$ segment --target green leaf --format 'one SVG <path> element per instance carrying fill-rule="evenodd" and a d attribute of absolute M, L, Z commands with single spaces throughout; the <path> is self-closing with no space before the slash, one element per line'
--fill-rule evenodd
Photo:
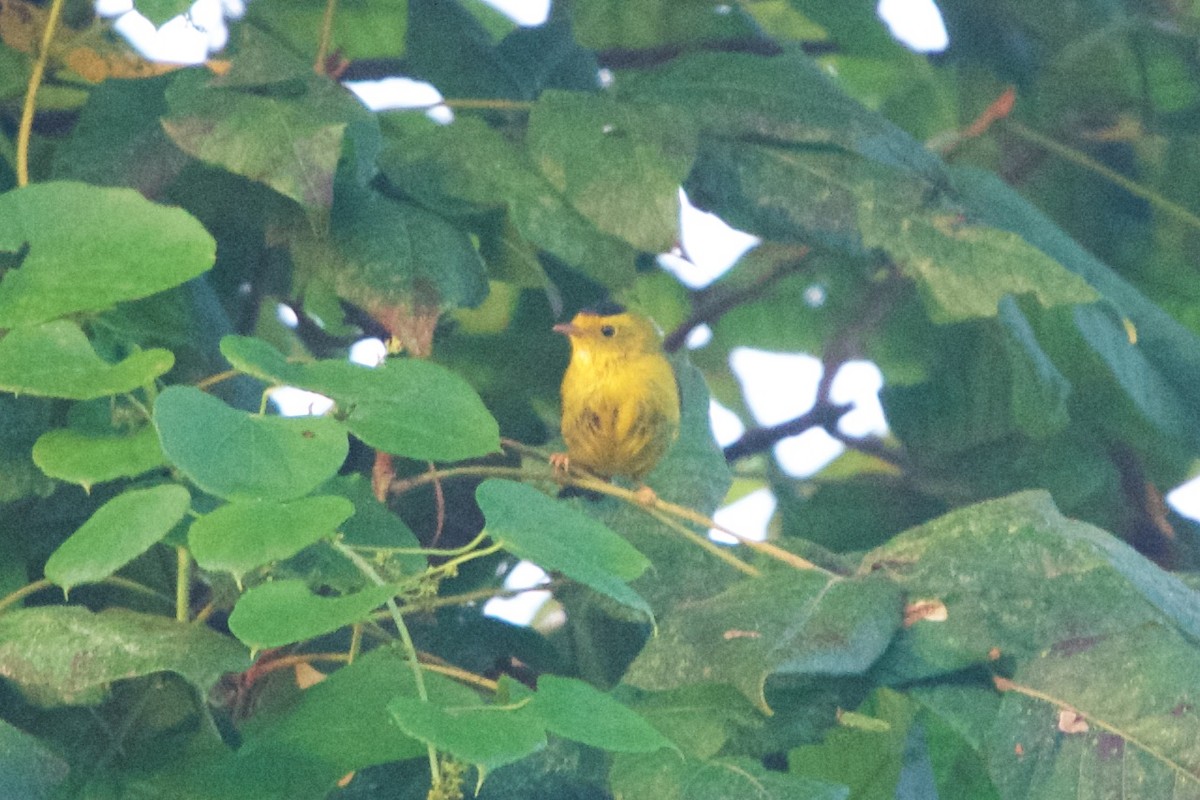
<path fill-rule="evenodd" d="M 348 441 L 341 426 L 329 419 L 316 417 L 290 418 L 259 416 L 232 409 L 219 400 L 192 387 L 172 386 L 163 391 L 155 403 L 154 420 L 165 455 L 196 485 L 210 493 L 229 500 L 259 499 L 290 500 L 307 494 L 338 471 L 348 452 Z"/>
<path fill-rule="evenodd" d="M 1011 683 L 1000 684 L 1006 691 L 996 722 L 988 736 L 989 769 L 1002 798 L 1125 797 L 1163 798 L 1195 795 L 1200 789 L 1200 741 L 1195 699 L 1200 689 L 1200 656 L 1195 645 L 1167 627 L 1150 624 L 1100 637 L 1072 638 L 1057 644 L 1017 671 Z M 1021 744 L 1021 755 L 1014 754 L 1015 743 Z"/>
<path fill-rule="evenodd" d="M 431 208 L 457 214 L 467 209 L 507 209 L 515 228 L 524 238 L 605 287 L 619 288 L 633 281 L 635 250 L 628 244 L 600 230 L 544 179 L 535 165 L 505 137 L 476 118 L 461 118 L 448 126 L 439 126 L 427 120 L 405 118 L 390 125 L 388 145 L 379 165 L 392 183 Z"/>
<path fill-rule="evenodd" d="M 49 800 L 57 787 L 66 779 L 70 766 L 37 738 L 13 726 L 4 720 L 0 720 L 0 765 L 0 796 L 30 800 Z"/>
<path fill-rule="evenodd" d="M 188 532 L 188 544 L 197 563 L 205 569 L 231 572 L 239 583 L 243 575 L 260 566 L 289 557 L 319 540 L 333 535 L 341 524 L 354 514 L 354 505 L 343 497 L 315 496 L 284 503 L 268 500 L 253 500 L 226 504 L 192 522 Z"/>
<path fill-rule="evenodd" d="M 171 369 L 175 359 L 169 350 L 153 349 L 135 352 L 116 364 L 109 364 L 97 355 L 85 334 L 74 322 L 60 320 L 30 327 L 20 327 L 8 332 L 0 341 L 0 389 L 18 394 L 85 400 L 129 392 L 148 384 Z"/>
<path fill-rule="evenodd" d="M 437 310 L 477 306 L 488 293 L 487 277 L 480 255 L 466 233 L 438 215 L 413 204 L 397 201 L 339 175 L 335 188 L 331 221 L 331 251 L 320 248 L 309 254 L 302 247 L 293 249 L 301 268 L 323 275 L 341 297 L 369 310 L 406 304 L 414 314 L 429 308 Z M 315 255 L 317 264 L 309 263 Z"/>
<path fill-rule="evenodd" d="M 71 314 L 103 311 L 122 301 L 146 297 L 184 283 L 211 268 L 215 257 L 215 242 L 196 219 L 180 209 L 157 205 L 131 190 L 103 188 L 70 182 L 46 182 L 0 194 L 0 253 L 17 254 L 20 267 L 7 270 L 0 281 L 0 329 L 39 323 Z"/>
<path fill-rule="evenodd" d="M 847 787 L 819 780 L 766 769 L 757 759 L 741 758 L 724 758 L 708 760 L 681 760 L 674 752 L 649 755 L 619 755 L 613 765 L 611 781 L 614 795 L 629 800 L 726 800 L 730 798 L 754 798 L 758 800 L 847 800 L 850 791 Z"/>
<path fill-rule="evenodd" d="M 574 5 L 572 11 L 573 26 L 581 43 L 595 50 L 650 50 L 670 45 L 676 46 L 725 40 L 737 40 L 762 35 L 744 9 L 736 7 L 720 11 L 704 0 L 585 0 Z"/>
<path fill-rule="evenodd" d="M 326 395 L 339 403 L 339 419 L 349 431 L 375 449 L 420 460 L 453 461 L 494 453 L 499 450 L 499 431 L 497 423 L 474 390 L 462 378 L 442 366 L 422 360 L 403 358 L 391 359 L 374 369 L 344 361 L 325 360 L 303 365 L 288 364 L 281 354 L 259 339 L 230 336 L 222 340 L 222 353 L 240 370 L 273 384 L 288 384 Z"/>
<path fill-rule="evenodd" d="M 280 580 L 262 584 L 248 590 L 238 601 L 229 617 L 229 629 L 240 640 L 254 649 L 277 647 L 313 638 L 366 619 L 371 612 L 397 591 L 393 586 L 371 586 L 353 594 L 334 597 L 323 597 L 312 594 L 302 580 Z"/>
<path fill-rule="evenodd" d="M 1168 435 L 1181 437 L 1195 447 L 1196 427 L 1191 421 L 1200 408 L 1200 337 L 1184 327 L 1122 277 L 1070 238 L 1064 231 L 997 177 L 979 170 L 962 169 L 954 172 L 955 185 L 983 221 L 1017 234 L 1083 278 L 1101 294 L 1112 310 L 1097 306 L 1076 308 L 1068 324 L 1076 329 L 1091 358 L 1099 359 L 1123 393 L 1142 416 Z M 1082 350 L 1056 362 L 1071 377 L 1072 362 L 1084 361 Z M 1130 342 L 1126 322 L 1136 331 L 1136 344 Z"/>
<path fill-rule="evenodd" d="M 238 758 L 244 768 L 261 770 L 270 762 L 284 759 L 325 764 L 330 783 L 351 771 L 378 764 L 419 757 L 426 753 L 425 746 L 402 732 L 394 723 L 387 709 L 388 702 L 398 696 L 414 697 L 416 693 L 411 668 L 396 648 L 383 647 L 365 654 L 304 692 L 297 703 L 283 715 L 267 720 L 247 731 Z M 476 695 L 469 689 L 434 673 L 425 673 L 427 692 L 439 702 L 461 704 L 476 703 Z"/>
<path fill-rule="evenodd" d="M 1012 232 L 981 225 L 965 215 L 962 206 L 914 173 L 838 150 L 770 147 L 742 142 L 723 142 L 707 145 L 687 187 L 694 201 L 719 213 L 733 225 L 766 237 L 801 243 L 811 239 L 861 258 L 877 249 L 889 255 L 905 275 L 916 282 L 932 320 L 941 323 L 996 315 L 998 302 L 1007 294 L 1033 294 L 1043 306 L 1092 302 L 1098 295 L 1085 281 Z"/>
<path fill-rule="evenodd" d="M 67 591 L 80 584 L 96 582 L 108 577 L 157 543 L 181 521 L 190 506 L 191 496 L 185 488 L 171 483 L 147 489 L 127 490 L 105 503 L 74 533 L 56 549 L 47 562 L 45 568 L 46 577 Z"/>
<path fill-rule="evenodd" d="M 515 555 L 533 562 L 547 571 L 557 571 L 622 604 L 649 614 L 651 609 L 642 598 L 628 586 L 628 582 L 640 575 L 649 564 L 645 557 L 601 522 L 526 485 L 498 479 L 488 479 L 476 489 L 476 498 L 486 520 L 486 529 L 490 536 Z"/>
<path fill-rule="evenodd" d="M 240 645 L 206 627 L 116 608 L 94 613 L 81 606 L 47 606 L 6 611 L 0 618 L 0 674 L 17 685 L 28 698 L 41 705 L 92 705 L 102 700 L 113 681 L 166 671 L 179 674 L 203 694 L 208 692 L 225 672 L 240 672 L 251 666 L 247 653 Z"/>
<path fill-rule="evenodd" d="M 400 56 L 404 53 L 405 35 L 408 17 L 407 0 L 356 0 L 338 6 L 333 22 L 331 49 L 349 61 Z M 247 6 L 247 19 L 283 38 L 295 52 L 309 54 L 316 53 L 326 7 L 324 0 L 255 0 L 255 4 Z"/>
<path fill-rule="evenodd" d="M 144 425 L 131 434 L 98 433 L 70 428 L 55 429 L 42 434 L 33 445 L 32 454 L 34 461 L 42 471 L 52 478 L 78 484 L 88 490 L 92 485 L 125 477 L 135 477 L 165 464 L 157 433 L 152 425 Z"/>
<path fill-rule="evenodd" d="M 857 714 L 861 719 L 850 725 L 852 711 L 842 714 L 840 726 L 831 730 L 822 743 L 791 749 L 788 754 L 788 768 L 791 773 L 850 786 L 852 796 L 864 800 L 891 800 L 898 796 L 898 786 L 904 766 L 911 726 L 919 707 L 910 699 L 892 690 L 880 687 L 867 701 Z"/>
<path fill-rule="evenodd" d="M 715 597 L 682 605 L 664 617 L 658 631 L 631 665 L 625 679 L 638 688 L 661 690 L 713 680 L 731 684 L 766 713 L 771 713 L 764 694 L 766 680 L 773 675 L 855 675 L 864 673 L 887 648 L 900 624 L 900 596 L 896 587 L 881 577 L 845 579 L 810 571 L 788 571 L 738 583 Z"/>
<path fill-rule="evenodd" d="M 1105 532 L 1062 516 L 1047 493 L 1035 490 L 962 508 L 902 534 L 866 555 L 863 565 L 883 565 L 912 602 L 935 601 L 946 605 L 945 620 L 921 620 L 904 630 L 877 669 L 888 680 L 910 680 L 943 674 L 994 660 L 995 652 L 1022 662 L 1063 639 L 1104 636 L 1150 622 L 1171 622 L 1195 637 L 1200 635 L 1200 613 L 1196 593 Z"/>
<path fill-rule="evenodd" d="M 693 121 L 703 133 L 724 139 L 792 145 L 832 145 L 884 165 L 910 171 L 914 180 L 942 183 L 947 171 L 936 155 L 883 116 L 846 95 L 806 56 L 797 52 L 771 57 L 723 53 L 707 53 L 674 59 L 664 68 L 622 77 L 615 87 L 618 97 L 670 109 Z"/>
<path fill-rule="evenodd" d="M 546 740 L 541 720 L 528 703 L 506 708 L 477 703 L 446 705 L 403 696 L 392 699 L 387 708 L 397 726 L 407 734 L 461 760 L 489 770 L 516 761 L 545 746 Z"/>
<path fill-rule="evenodd" d="M 301 93 L 260 93 L 205 86 L 207 74 L 193 71 L 179 73 L 166 93 L 170 112 L 161 123 L 174 144 L 194 157 L 266 185 L 310 210 L 331 208 L 334 175 L 344 142 L 352 127 L 369 128 L 375 125 L 368 111 L 347 92 L 328 80 L 312 77 Z"/>
<path fill-rule="evenodd" d="M 657 107 L 618 103 L 605 95 L 561 92 L 543 92 L 530 113 L 527 146 L 543 177 L 580 213 L 602 231 L 621 238 L 642 252 L 668 252 L 678 238 L 679 216 L 678 188 L 689 172 L 696 148 L 696 134 L 683 119 Z"/>
<path fill-rule="evenodd" d="M 639 714 L 583 681 L 551 675 L 541 675 L 532 705 L 549 732 L 613 752 L 649 752 L 674 746 Z"/>
<path fill-rule="evenodd" d="M 136 0 L 135 7 L 137 11 L 148 19 L 157 27 L 177 16 L 187 13 L 192 5 L 192 0 Z"/>
<path fill-rule="evenodd" d="M 756 709 L 736 690 L 725 684 L 701 683 L 665 692 L 641 693 L 633 707 L 639 714 L 667 737 L 686 757 L 704 760 L 717 755 L 728 743 L 732 744 L 746 732 L 762 726 L 762 718 Z"/>

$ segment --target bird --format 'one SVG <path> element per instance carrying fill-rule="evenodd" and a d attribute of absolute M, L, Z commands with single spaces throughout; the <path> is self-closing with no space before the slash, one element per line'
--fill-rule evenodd
<path fill-rule="evenodd" d="M 561 385 L 562 409 L 561 431 L 568 453 L 555 453 L 550 462 L 562 472 L 576 465 L 608 481 L 617 475 L 632 479 L 638 486 L 637 499 L 648 506 L 658 499 L 642 479 L 656 466 L 678 436 L 680 420 L 680 393 L 672 366 L 664 354 L 661 335 L 653 321 L 610 300 L 579 311 L 569 323 L 554 325 L 553 330 L 568 337 L 572 354 Z"/>

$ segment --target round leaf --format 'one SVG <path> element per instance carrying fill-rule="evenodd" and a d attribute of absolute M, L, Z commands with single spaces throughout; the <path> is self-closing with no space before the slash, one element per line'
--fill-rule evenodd
<path fill-rule="evenodd" d="M 8 251 L 22 257 L 20 267 L 6 272 L 0 282 L 0 328 L 48 321 L 71 313 L 103 311 L 122 301 L 146 297 L 184 283 L 211 268 L 215 258 L 215 242 L 200 223 L 181 209 L 159 206 L 131 189 L 103 188 L 75 182 L 39 183 L 0 195 L 0 252 Z"/>
<path fill-rule="evenodd" d="M 130 435 L 85 432 L 71 428 L 47 431 L 34 443 L 32 453 L 35 464 L 50 477 L 82 485 L 86 490 L 95 484 L 123 477 L 133 477 L 165 464 L 156 432 L 152 426 L 147 425 Z"/>
<path fill-rule="evenodd" d="M 339 425 L 330 419 L 314 417 L 290 418 L 259 416 L 231 408 L 219 400 L 191 387 L 173 386 L 162 392 L 155 405 L 154 418 L 164 453 L 189 478 L 205 491 L 229 500 L 248 499 L 288 500 L 305 495 L 336 473 L 348 453 L 347 437 Z"/>
<path fill-rule="evenodd" d="M 544 675 L 539 678 L 533 705 L 549 730 L 558 735 L 615 752 L 650 752 L 673 745 L 641 716 L 583 681 L 551 675 Z"/>
<path fill-rule="evenodd" d="M 108 577 L 162 539 L 183 517 L 190 505 L 191 499 L 189 492 L 181 486 L 170 484 L 147 489 L 126 491 L 104 504 L 51 555 L 45 566 L 46 577 L 66 590 L 80 584 L 98 581 Z"/>
<path fill-rule="evenodd" d="M 393 586 L 372 586 L 353 594 L 336 597 L 320 597 L 311 593 L 302 580 L 282 580 L 263 584 L 249 590 L 240 598 L 228 620 L 229 629 L 242 642 L 256 649 L 279 646 L 305 640 L 335 631 L 345 626 L 364 619 L 396 591 Z"/>
<path fill-rule="evenodd" d="M 264 500 L 254 500 L 227 504 L 196 520 L 189 529 L 188 542 L 197 563 L 206 569 L 231 572 L 239 581 L 246 572 L 275 560 L 286 558 L 324 537 L 331 535 L 354 513 L 354 505 L 343 497 L 319 496 L 303 498 L 287 503 Z"/>
<path fill-rule="evenodd" d="M 491 479 L 482 483 L 476 491 L 477 501 L 484 514 L 488 533 L 514 555 L 532 561 L 548 571 L 557 571 L 621 603 L 650 614 L 648 604 L 625 583 L 639 576 L 650 563 L 644 556 L 601 522 L 526 485 L 504 480 Z"/>
<path fill-rule="evenodd" d="M 0 389 L 14 393 L 79 400 L 89 400 L 128 392 L 145 385 L 170 370 L 174 364 L 174 355 L 169 351 L 157 348 L 133 353 L 118 364 L 110 364 L 98 356 L 83 331 L 73 322 L 62 320 L 11 330 L 0 342 Z"/>

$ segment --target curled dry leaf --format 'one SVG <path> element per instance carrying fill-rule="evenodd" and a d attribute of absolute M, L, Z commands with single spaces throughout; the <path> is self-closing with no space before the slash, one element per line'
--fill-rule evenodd
<path fill-rule="evenodd" d="M 1074 734 L 1085 733 L 1089 730 L 1089 726 L 1084 717 L 1076 711 L 1072 709 L 1060 709 L 1058 716 L 1058 730 L 1067 734 Z"/>
<path fill-rule="evenodd" d="M 939 600 L 933 599 L 931 600 L 919 600 L 908 604 L 905 608 L 903 624 L 905 628 L 911 627 L 918 622 L 924 620 L 934 622 L 942 622 L 947 620 L 948 616 L 947 607 Z"/>

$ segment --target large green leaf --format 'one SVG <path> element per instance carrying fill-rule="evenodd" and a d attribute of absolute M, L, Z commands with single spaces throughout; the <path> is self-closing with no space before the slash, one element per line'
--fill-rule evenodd
<path fill-rule="evenodd" d="M 531 158 L 547 181 L 600 230 L 623 239 L 639 250 L 664 253 L 672 248 L 679 235 L 679 186 L 687 176 L 696 147 L 695 133 L 685 121 L 656 107 L 617 103 L 605 95 L 548 91 L 539 98 L 530 115 L 527 144 Z"/>
<path fill-rule="evenodd" d="M 618 96 L 673 109 L 699 126 L 704 133 L 723 139 L 794 145 L 833 145 L 879 163 L 908 170 L 917 182 L 943 183 L 946 173 L 945 167 L 932 152 L 884 117 L 846 95 L 804 55 L 797 52 L 774 57 L 707 53 L 676 59 L 663 69 L 625 76 L 616 85 Z"/>
<path fill-rule="evenodd" d="M 389 701 L 398 696 L 414 697 L 416 692 L 411 668 L 394 648 L 384 647 L 366 654 L 305 691 L 296 705 L 280 716 L 264 721 L 247 731 L 245 741 L 236 758 L 243 769 L 264 769 L 271 760 L 310 761 L 325 767 L 330 783 L 352 770 L 377 764 L 418 757 L 426 753 L 426 748 L 395 725 L 386 707 Z M 425 673 L 426 688 L 431 697 L 441 702 L 465 705 L 478 701 L 473 691 L 434 673 Z"/>
<path fill-rule="evenodd" d="M 532 705 L 543 721 L 547 730 L 560 736 L 614 752 L 650 752 L 673 745 L 645 719 L 619 702 L 582 681 L 551 675 L 543 675 L 539 679 L 536 693 Z"/>
<path fill-rule="evenodd" d="M 47 182 L 0 194 L 0 253 L 16 254 L 20 267 L 6 271 L 0 283 L 0 328 L 44 322 L 70 314 L 103 311 L 122 301 L 146 297 L 178 285 L 207 271 L 215 258 L 215 241 L 192 216 L 179 209 L 156 205 L 132 190 L 103 188 L 72 182 Z"/>
<path fill-rule="evenodd" d="M 396 587 L 374 585 L 352 594 L 332 597 L 315 596 L 301 580 L 279 580 L 262 584 L 248 590 L 238 601 L 229 617 L 229 630 L 248 646 L 257 649 L 280 646 L 313 638 L 366 619 L 373 610 L 398 591 Z"/>
<path fill-rule="evenodd" d="M 978 170 L 956 170 L 954 183 L 973 210 L 986 223 L 1012 231 L 1087 281 L 1116 313 L 1100 306 L 1075 309 L 1069 322 L 1092 358 L 1100 361 L 1127 398 L 1152 424 L 1171 435 L 1187 438 L 1194 448 L 1195 426 L 1191 421 L 1200 405 L 1200 339 L 1157 306 L 1120 275 L 1085 250 L 1065 232 L 995 176 Z M 1137 342 L 1131 342 L 1125 320 L 1132 326 Z M 1059 367 L 1065 370 L 1070 364 L 1061 361 Z"/>
<path fill-rule="evenodd" d="M 170 461 L 202 489 L 225 499 L 258 499 L 289 500 L 305 495 L 336 473 L 347 455 L 348 443 L 344 430 L 333 420 L 315 417 L 285 418 L 254 415 L 231 408 L 219 400 L 192 387 L 174 386 L 165 390 L 157 399 L 154 410 L 154 420 L 164 452 Z"/>
<path fill-rule="evenodd" d="M 1060 515 L 1047 492 L 1028 492 L 960 509 L 903 534 L 867 554 L 862 567 L 881 566 L 905 590 L 910 602 L 928 601 L 945 605 L 945 620 L 922 619 L 904 631 L 880 665 L 883 675 L 907 679 L 944 674 L 993 660 L 997 653 L 1023 661 L 1062 640 L 1103 636 L 1150 622 L 1170 622 L 1200 639 L 1200 614 L 1195 593 L 1107 533 Z"/>
<path fill-rule="evenodd" d="M 997 721 L 988 735 L 989 770 L 1003 798 L 1014 800 L 1072 797 L 1172 798 L 1194 796 L 1200 791 L 1200 726 L 1194 701 L 1200 689 L 1200 651 L 1168 627 L 1150 624 L 1107 635 L 1066 639 L 1016 671 L 1003 700 Z"/>
<path fill-rule="evenodd" d="M 327 247 L 306 248 L 302 242 L 292 250 L 299 267 L 327 281 L 342 298 L 370 310 L 404 304 L 418 312 L 424 309 L 441 310 L 478 305 L 488 293 L 487 280 L 482 261 L 468 234 L 436 214 L 413 204 L 396 201 L 339 174 L 335 187 L 331 221 L 331 234 Z"/>
<path fill-rule="evenodd" d="M 720 758 L 709 760 L 683 760 L 673 753 L 662 753 L 652 755 L 620 756 L 613 765 L 612 782 L 617 795 L 628 800 L 725 800 L 729 798 L 755 798 L 759 800 L 847 800 L 850 789 L 841 785 L 767 769 L 757 760 L 742 758 Z"/>
<path fill-rule="evenodd" d="M 680 606 L 662 620 L 658 633 L 635 659 L 625 679 L 638 687 L 659 690 L 714 680 L 732 684 L 763 711 L 770 712 L 764 692 L 766 680 L 774 675 L 855 675 L 864 673 L 887 648 L 900 624 L 900 594 L 896 587 L 880 577 L 845 579 L 813 571 L 798 572 L 788 571 L 740 582 L 714 597 Z"/>
<path fill-rule="evenodd" d="M 129 392 L 145 386 L 170 370 L 174 364 L 172 352 L 158 348 L 135 352 L 116 364 L 110 364 L 97 355 L 86 335 L 74 322 L 59 320 L 33 326 L 16 328 L 0 339 L 0 389 L 18 394 L 81 400 L 87 400 Z"/>
<path fill-rule="evenodd" d="M 193 556 L 202 568 L 230 572 L 239 582 L 245 573 L 270 562 L 286 558 L 323 538 L 333 536 L 340 525 L 354 513 L 354 505 L 343 497 L 311 496 L 285 503 L 267 500 L 253 500 L 226 504 L 194 521 L 188 530 L 188 542 Z"/>
<path fill-rule="evenodd" d="M 634 51 L 676 45 L 753 37 L 760 33 L 743 8 L 735 7 L 719 11 L 703 0 L 584 0 L 573 5 L 572 19 L 577 36 L 582 44 L 598 50 Z"/>
<path fill-rule="evenodd" d="M 29 699 L 43 705 L 92 705 L 102 700 L 112 682 L 163 671 L 176 672 L 205 694 L 225 672 L 240 672 L 251 665 L 246 650 L 234 641 L 206 627 L 115 608 L 96 613 L 79 606 L 46 606 L 8 611 L 0 617 L 0 675 L 15 683 Z"/>
<path fill-rule="evenodd" d="M 78 585 L 103 580 L 158 542 L 180 522 L 190 507 L 191 497 L 186 489 L 173 483 L 148 489 L 127 490 L 105 503 L 51 555 L 45 566 L 46 577 L 66 590 Z"/>
<path fill-rule="evenodd" d="M 529 560 L 549 571 L 557 571 L 627 606 L 649 614 L 651 609 L 642 598 L 628 586 L 628 582 L 639 576 L 650 565 L 645 557 L 601 522 L 526 485 L 504 480 L 490 479 L 478 486 L 476 497 L 485 518 L 488 534 L 515 555 Z"/>
<path fill-rule="evenodd" d="M 473 389 L 462 378 L 439 365 L 416 359 L 392 359 L 373 369 L 343 361 L 322 361 L 306 364 L 288 364 L 280 353 L 262 341 L 245 337 L 226 337 L 221 344 L 222 353 L 239 369 L 271 383 L 293 385 L 331 397 L 340 405 L 339 419 L 351 433 L 379 450 L 422 460 L 452 461 L 485 455 L 499 450 L 499 430 L 496 422 Z"/>
<path fill-rule="evenodd" d="M 1085 281 L 1012 232 L 982 225 L 964 215 L 964 209 L 918 174 L 842 151 L 814 148 L 785 148 L 730 141 L 707 144 L 686 187 L 694 200 L 743 229 L 771 238 L 797 242 L 815 241 L 862 258 L 877 249 L 889 255 L 903 274 L 915 281 L 934 321 L 945 322 L 996 315 L 998 303 L 1008 294 L 1033 294 L 1043 306 L 1091 302 L 1098 295 Z"/>
<path fill-rule="evenodd" d="M 255 92 L 206 86 L 207 76 L 202 72 L 184 72 L 177 76 L 167 91 L 169 114 L 161 122 L 173 142 L 190 155 L 266 185 L 307 208 L 328 210 L 332 204 L 334 175 L 345 140 L 353 129 L 370 128 L 374 123 L 366 109 L 340 87 L 327 80 L 312 77 L 301 94 Z"/>
<path fill-rule="evenodd" d="M 431 208 L 447 211 L 506 208 L 517 231 L 532 244 L 548 252 L 596 282 L 613 289 L 629 284 L 634 277 L 634 248 L 598 228 L 571 205 L 568 199 L 545 179 L 532 161 L 504 136 L 475 118 L 462 118 L 445 127 L 410 115 L 389 125 L 386 150 L 381 160 L 381 168 L 392 183 Z"/>
<path fill-rule="evenodd" d="M 408 13 L 406 0 L 355 0 L 339 5 L 333 19 L 331 46 L 341 57 L 352 60 L 400 56 L 403 52 Z M 316 52 L 326 6 L 322 0 L 258 0 L 247 8 L 247 17 L 286 41 L 292 49 L 311 58 Z"/>
<path fill-rule="evenodd" d="M 92 432 L 73 428 L 58 428 L 42 434 L 33 445 L 32 454 L 34 461 L 42 471 L 52 478 L 78 484 L 88 489 L 95 484 L 126 477 L 135 477 L 165 464 L 157 433 L 148 423 L 130 434 Z"/>

